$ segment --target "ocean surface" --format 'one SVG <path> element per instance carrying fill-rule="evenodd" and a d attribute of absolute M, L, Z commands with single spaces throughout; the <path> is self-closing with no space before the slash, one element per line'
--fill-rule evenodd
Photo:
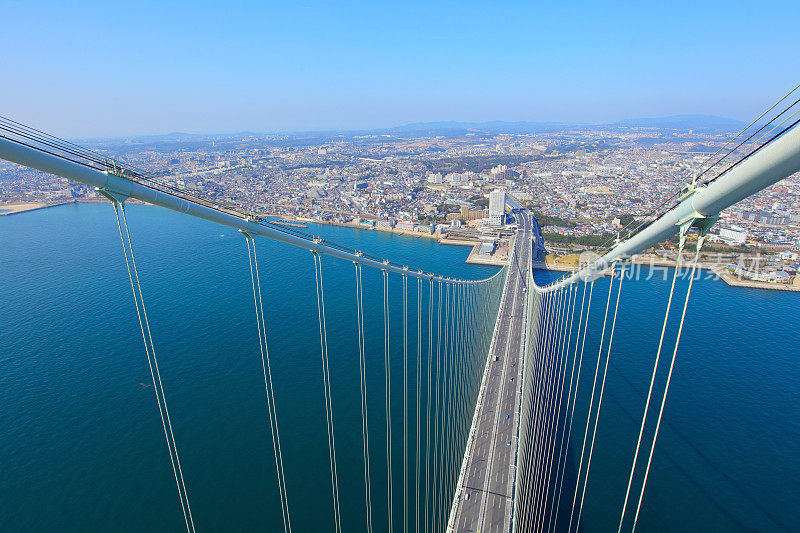
<path fill-rule="evenodd" d="M 112 208 L 106 204 L 71 204 L 0 219 L 0 531 L 179 531 L 184 527 L 133 304 Z M 695 283 L 639 523 L 641 531 L 791 531 L 800 529 L 800 327 L 800 294 L 729 287 L 719 280 L 700 278 Z M 245 243 L 237 231 L 149 206 L 129 206 L 128 214 L 153 336 L 197 530 L 282 530 Z M 308 251 L 257 238 L 268 337 L 293 530 L 326 531 L 333 528 L 313 262 Z M 649 279 L 625 280 L 581 525 L 584 531 L 616 530 L 669 288 L 669 272 L 658 271 Z M 353 264 L 325 258 L 325 286 L 343 527 L 347 531 L 363 530 L 363 483 Z M 463 264 L 470 248 L 439 245 L 430 239 L 325 226 L 303 229 L 344 245 L 453 277 L 486 278 L 497 268 Z M 365 269 L 366 352 L 373 463 L 374 523 L 382 531 L 386 522 L 383 477 L 383 360 L 380 274 Z M 595 285 L 572 440 L 571 468 L 580 449 L 609 280 L 599 280 Z M 401 316 L 393 305 L 393 411 L 401 414 L 399 341 Z M 687 281 L 679 281 L 676 300 L 681 302 Z M 669 361 L 672 344 L 668 335 L 663 360 Z M 554 274 L 536 273 L 542 283 Z"/>

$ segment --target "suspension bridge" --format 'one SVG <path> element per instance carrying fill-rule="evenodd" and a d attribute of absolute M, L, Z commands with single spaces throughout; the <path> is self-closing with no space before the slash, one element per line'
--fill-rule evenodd
<path fill-rule="evenodd" d="M 178 509 L 188 532 L 203 526 L 196 523 L 178 448 L 192 445 L 176 438 L 156 354 L 157 339 L 152 336 L 134 245 L 124 203 L 131 198 L 238 229 L 248 252 L 255 328 L 263 373 L 265 408 L 281 518 L 285 531 L 292 531 L 292 515 L 302 510 L 301 496 L 287 491 L 282 448 L 292 444 L 282 441 L 271 366 L 256 237 L 264 237 L 309 250 L 313 259 L 320 360 L 327 433 L 330 492 L 330 509 L 335 531 L 342 531 L 341 505 L 360 506 L 364 531 L 576 531 L 581 527 L 587 490 L 595 490 L 590 475 L 626 272 L 632 256 L 677 235 L 679 261 L 689 245 L 694 244 L 688 288 L 675 304 L 678 267 L 674 271 L 662 329 L 651 333 L 660 337 L 636 443 L 630 443 L 630 468 L 626 492 L 620 496 L 619 530 L 635 529 L 645 498 L 648 478 L 681 339 L 699 255 L 707 233 L 722 210 L 800 170 L 800 99 L 795 88 L 710 158 L 704 168 L 637 227 L 629 227 L 600 257 L 550 284 L 538 286 L 533 273 L 544 245 L 536 222 L 518 203 L 510 207 L 518 226 L 507 264 L 488 280 L 457 279 L 417 269 L 272 223 L 258 213 L 194 196 L 127 165 L 9 119 L 0 119 L 0 158 L 96 187 L 112 204 L 158 412 L 178 497 Z M 352 352 L 359 363 L 363 483 L 363 493 L 341 495 L 329 368 L 347 354 L 329 352 L 327 331 L 338 323 L 326 310 L 325 273 L 329 260 L 352 262 L 357 323 Z M 383 321 L 384 413 L 368 412 L 365 314 L 364 283 L 379 283 Z M 586 419 L 576 417 L 579 385 L 591 382 Z M 586 342 L 592 312 L 601 316 L 598 346 Z M 402 344 L 401 375 L 393 374 L 393 343 Z M 393 387 L 403 390 L 400 414 L 391 400 Z M 594 282 L 603 275 L 611 275 L 607 290 L 599 291 Z M 390 315 L 399 309 L 403 319 L 399 332 Z M 376 449 L 386 453 L 378 468 L 372 458 Z M 675 334 L 666 326 L 671 317 L 680 321 Z M 386 521 L 373 518 L 378 505 L 385 510 Z M 376 278 L 365 274 L 364 267 L 379 274 Z M 576 472 L 567 474 L 570 459 Z M 399 435 L 395 421 L 403 420 Z M 652 435 L 644 429 L 655 423 Z"/>

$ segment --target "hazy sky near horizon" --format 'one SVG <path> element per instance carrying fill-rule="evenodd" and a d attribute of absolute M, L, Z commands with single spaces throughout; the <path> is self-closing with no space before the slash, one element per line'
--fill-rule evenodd
<path fill-rule="evenodd" d="M 63 137 L 119 136 L 175 132 L 207 133 L 376 128 L 430 120 L 608 122 L 625 118 L 677 114 L 714 114 L 747 121 L 800 82 L 800 1 L 547 2 L 200 2 L 65 2 L 0 0 L 4 23 L 0 38 L 0 114 Z"/>

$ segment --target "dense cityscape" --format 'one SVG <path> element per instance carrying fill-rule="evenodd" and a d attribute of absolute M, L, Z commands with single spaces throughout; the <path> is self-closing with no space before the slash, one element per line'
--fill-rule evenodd
<path fill-rule="evenodd" d="M 368 2 L 62 2 L 2 2 L 0 128 L 0 533 L 229 531 L 453 533 L 756 532 L 800 531 L 800 327 L 800 81 L 791 50 L 800 50 L 800 1 L 780 2 Z"/>
<path fill-rule="evenodd" d="M 685 129 L 625 123 L 606 126 L 473 127 L 458 125 L 414 125 L 389 130 L 355 133 L 263 135 L 251 134 L 208 136 L 176 134 L 161 137 L 81 142 L 94 150 L 144 170 L 165 184 L 214 201 L 295 222 L 313 221 L 398 231 L 470 238 L 495 234 L 503 225 L 503 198 L 490 209 L 490 194 L 496 190 L 531 208 L 539 220 L 549 249 L 563 255 L 575 250 L 607 248 L 614 238 L 647 221 L 676 193 L 711 156 L 734 136 L 727 128 Z M 719 250 L 763 255 L 766 272 L 755 274 L 743 263 L 733 268 L 740 277 L 788 284 L 797 273 L 800 242 L 800 179 L 795 175 L 724 211 L 710 238 Z M 97 192 L 71 181 L 0 161 L 0 200 L 3 204 L 52 203 L 76 200 L 97 201 Z"/>

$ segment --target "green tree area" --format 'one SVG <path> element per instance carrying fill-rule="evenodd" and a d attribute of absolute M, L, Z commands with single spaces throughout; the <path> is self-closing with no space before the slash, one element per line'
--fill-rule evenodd
<path fill-rule="evenodd" d="M 637 223 L 634 216 L 629 214 L 624 214 L 619 216 L 621 226 L 628 228 L 636 228 L 641 225 L 641 223 Z"/>
<path fill-rule="evenodd" d="M 543 157 L 536 155 L 525 156 L 521 155 L 499 155 L 497 156 L 466 156 L 454 158 L 444 158 L 436 160 L 423 162 L 429 171 L 443 173 L 472 171 L 473 172 L 480 172 L 485 169 L 490 169 L 499 165 L 505 165 L 509 167 L 519 166 L 524 163 L 541 159 Z"/>
<path fill-rule="evenodd" d="M 618 235 L 610 233 L 604 233 L 595 235 L 575 236 L 549 232 L 543 233 L 544 243 L 563 244 L 574 244 L 582 246 L 592 247 L 603 246 L 607 247 L 613 245 Z M 751 247 L 743 246 L 731 246 L 724 244 L 707 243 L 704 247 L 704 251 L 731 254 L 745 254 L 754 253 L 755 250 Z M 676 249 L 678 244 L 678 235 L 673 235 L 664 241 L 661 245 L 651 248 L 650 251 L 656 250 L 662 246 L 667 249 Z M 694 250 L 696 239 L 694 235 L 691 234 L 685 246 L 685 250 L 690 252 Z M 620 236 L 621 240 L 625 239 L 629 236 L 627 232 L 623 232 Z"/>
<path fill-rule="evenodd" d="M 551 226 L 556 226 L 569 228 L 573 228 L 577 226 L 576 222 L 555 216 L 546 215 L 538 211 L 534 210 L 534 216 L 539 224 L 540 227 Z"/>
<path fill-rule="evenodd" d="M 472 203 L 477 207 L 482 208 L 487 208 L 489 203 L 489 199 L 482 195 L 475 195 L 469 198 L 469 200 Z"/>
<path fill-rule="evenodd" d="M 424 223 L 445 223 L 448 214 L 458 212 L 460 211 L 460 206 L 456 205 L 442 203 L 437 206 L 435 214 L 421 214 L 418 218 L 419 222 Z"/>
<path fill-rule="evenodd" d="M 577 236 L 558 234 L 560 233 L 543 233 L 543 237 L 545 242 L 564 244 L 576 244 L 584 246 L 596 246 L 607 245 L 614 242 L 616 238 L 616 234 L 605 233 L 594 235 Z"/>

